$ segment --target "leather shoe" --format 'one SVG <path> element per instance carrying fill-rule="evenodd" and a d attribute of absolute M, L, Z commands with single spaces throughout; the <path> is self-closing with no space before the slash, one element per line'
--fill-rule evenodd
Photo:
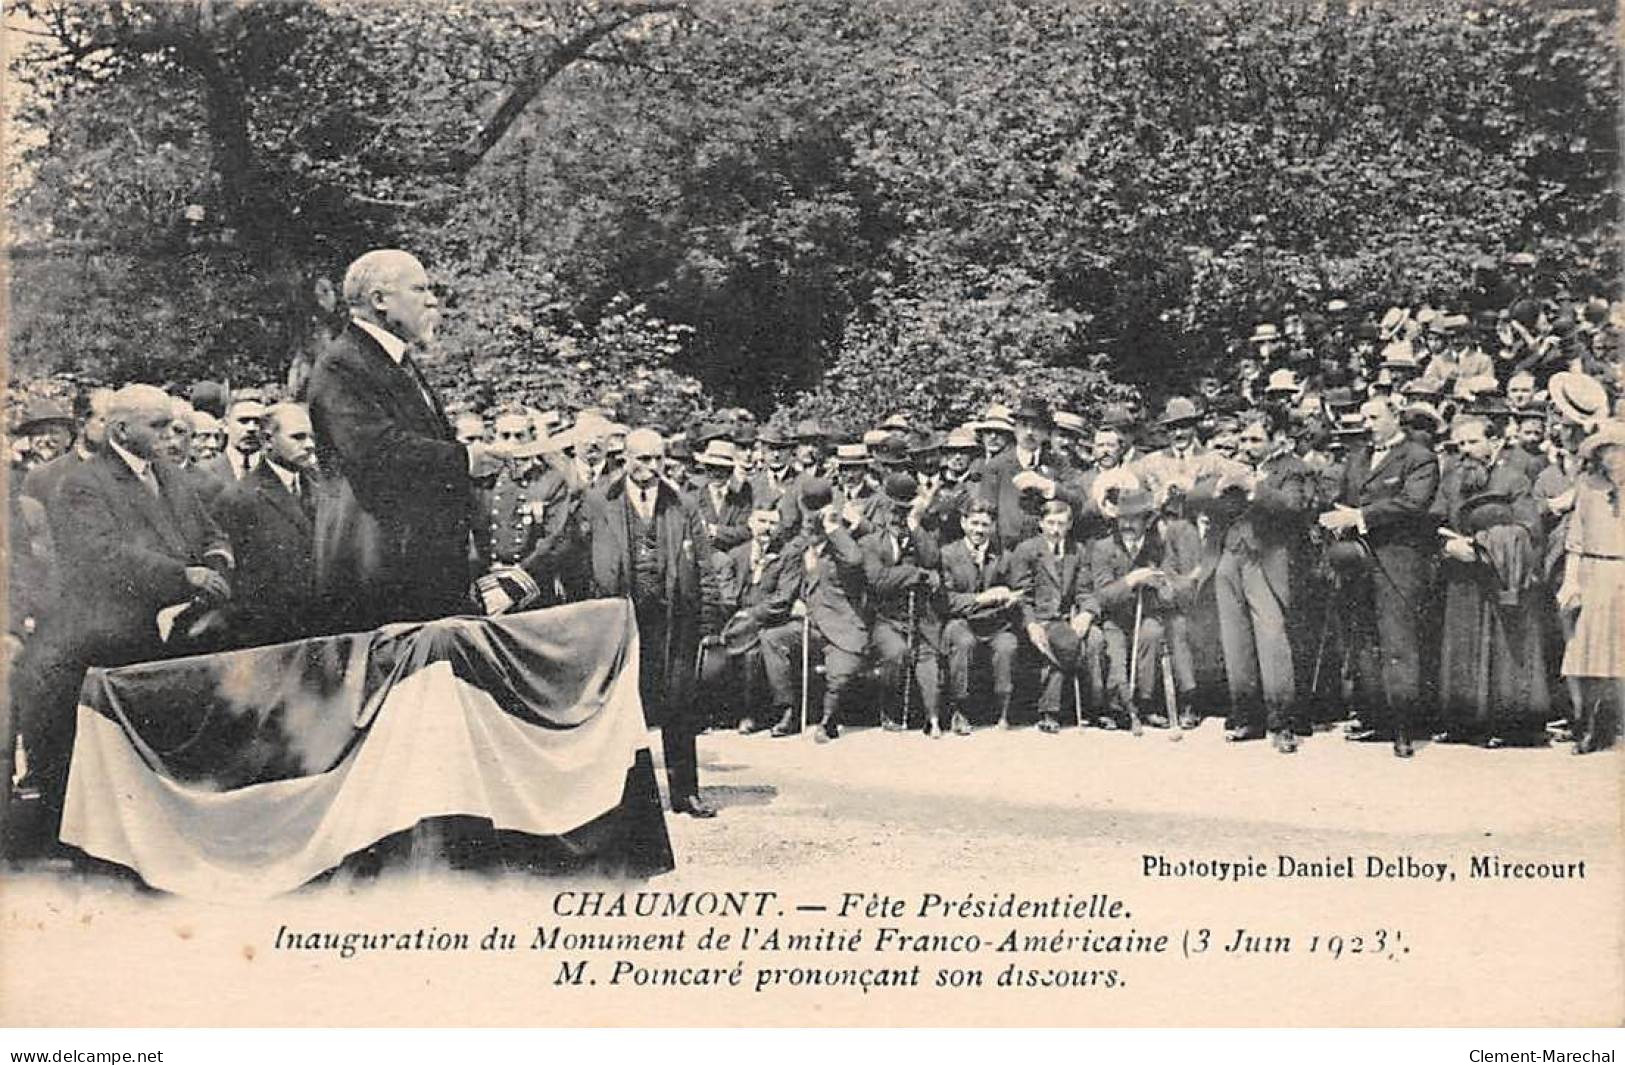
<path fill-rule="evenodd" d="M 951 729 L 954 734 L 960 736 L 969 736 L 972 732 L 972 728 L 968 720 L 962 712 L 956 711 L 953 715 L 951 721 Z"/>
<path fill-rule="evenodd" d="M 1288 754 L 1296 753 L 1298 749 L 1298 742 L 1295 733 L 1289 729 L 1281 729 L 1274 734 L 1273 741 L 1274 748 L 1281 753 Z"/>
<path fill-rule="evenodd" d="M 749 735 L 759 730 L 754 718 L 747 716 L 740 720 L 737 730 L 741 735 Z"/>
<path fill-rule="evenodd" d="M 1402 733 L 1393 740 L 1393 750 L 1396 757 L 1403 758 L 1410 758 L 1414 756 L 1414 748 L 1409 737 Z"/>
<path fill-rule="evenodd" d="M 1186 713 L 1181 715 L 1180 720 L 1180 728 L 1187 730 L 1193 730 L 1199 727 L 1201 719 L 1195 713 Z"/>
<path fill-rule="evenodd" d="M 1060 728 L 1059 724 L 1055 717 L 1046 713 L 1040 719 L 1038 726 L 1039 731 L 1048 734 L 1054 734 L 1059 732 Z"/>
<path fill-rule="evenodd" d="M 932 718 L 928 722 L 925 732 L 928 737 L 934 739 L 940 739 L 943 735 L 943 731 L 937 718 Z"/>
<path fill-rule="evenodd" d="M 1246 742 L 1261 738 L 1262 734 L 1256 727 L 1247 726 L 1240 726 L 1225 731 L 1225 741 L 1233 743 Z"/>
<path fill-rule="evenodd" d="M 904 727 L 901 721 L 883 717 L 882 722 L 883 731 L 894 732 L 904 731 Z"/>
<path fill-rule="evenodd" d="M 1103 730 L 1114 731 L 1120 728 L 1118 720 L 1114 717 L 1107 715 L 1102 715 L 1097 717 L 1095 723 L 1097 727 Z"/>
<path fill-rule="evenodd" d="M 793 735 L 800 731 L 800 722 L 794 711 L 787 710 L 777 724 L 773 726 L 770 735 L 777 738 Z"/>
<path fill-rule="evenodd" d="M 713 818 L 717 816 L 717 810 L 708 804 L 697 795 L 691 795 L 674 803 L 674 812 L 687 814 L 693 817 L 701 819 Z"/>
<path fill-rule="evenodd" d="M 814 734 L 815 743 L 826 743 L 839 737 L 840 733 L 838 724 L 826 718 L 815 727 Z"/>
<path fill-rule="evenodd" d="M 1167 718 L 1161 714 L 1157 713 L 1147 714 L 1143 719 L 1145 724 L 1157 728 L 1167 728 L 1169 723 Z"/>
<path fill-rule="evenodd" d="M 1346 731 L 1343 738 L 1350 742 L 1371 742 L 1381 738 L 1375 728 L 1362 728 L 1357 730 Z"/>

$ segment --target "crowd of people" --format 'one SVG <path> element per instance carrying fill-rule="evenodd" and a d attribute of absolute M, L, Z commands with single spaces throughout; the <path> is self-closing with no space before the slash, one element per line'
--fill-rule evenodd
<path fill-rule="evenodd" d="M 1347 739 L 1383 741 L 1408 759 L 1418 739 L 1497 746 L 1572 742 L 1577 754 L 1613 745 L 1625 690 L 1625 404 L 1617 306 L 1523 300 L 1497 313 L 1402 307 L 1362 320 L 1336 300 L 1309 344 L 1301 320 L 1257 325 L 1231 377 L 1203 376 L 1150 410 L 1127 401 L 1085 414 L 1014 395 L 959 426 L 925 426 L 900 413 L 858 433 L 728 409 L 696 425 L 629 425 L 613 407 L 563 411 L 522 404 L 448 414 L 410 354 L 433 331 L 434 299 L 416 261 L 395 251 L 358 259 L 344 285 L 355 319 L 345 350 L 322 357 L 303 397 L 199 381 L 179 396 L 145 384 L 78 390 L 70 407 L 35 398 L 12 427 L 10 644 L 26 788 L 60 796 L 72 736 L 70 707 L 84 668 L 267 643 L 458 613 L 499 615 L 609 595 L 634 603 L 646 707 L 664 727 L 673 808 L 702 817 L 692 734 L 710 726 L 832 742 L 852 723 L 965 737 L 980 727 L 1183 729 L 1222 715 L 1227 741 L 1265 740 L 1289 755 L 1316 729 L 1341 720 Z"/>

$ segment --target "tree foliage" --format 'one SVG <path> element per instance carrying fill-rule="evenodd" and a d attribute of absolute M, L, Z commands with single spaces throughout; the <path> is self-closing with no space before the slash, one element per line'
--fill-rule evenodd
<path fill-rule="evenodd" d="M 24 155 L 17 231 L 87 250 L 18 267 L 13 355 L 20 365 L 147 364 L 149 376 L 178 376 L 214 359 L 280 374 L 316 320 L 307 285 L 371 243 L 404 243 L 423 252 L 454 294 L 443 362 L 496 393 L 581 395 L 646 379 L 655 394 L 859 419 L 897 407 L 940 420 L 1029 386 L 1088 408 L 1127 384 L 1158 388 L 1219 364 L 1255 323 L 1342 297 L 1371 312 L 1393 303 L 1496 307 L 1517 294 L 1588 296 L 1617 276 L 1618 80 L 1611 4 L 1552 6 L 1524 0 L 1392 0 L 1334 5 L 1306 0 L 876 0 L 717 0 L 694 7 L 553 1 L 427 5 L 324 0 L 63 5 L 35 0 L 15 65 L 30 87 L 26 119 L 45 139 Z M 1533 253 L 1535 268 L 1507 268 L 1510 252 Z M 81 283 L 96 310 L 74 315 Z"/>

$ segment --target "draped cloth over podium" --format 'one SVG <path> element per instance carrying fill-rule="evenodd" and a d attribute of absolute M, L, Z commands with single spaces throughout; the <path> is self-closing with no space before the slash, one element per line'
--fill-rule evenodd
<path fill-rule="evenodd" d="M 413 833 L 457 840 L 462 863 L 617 878 L 647 877 L 672 869 L 673 862 L 638 694 L 638 635 L 629 602 L 600 600 L 495 619 L 455 618 L 346 635 L 90 672 L 82 691 L 61 838 L 93 857 L 128 867 L 154 888 L 189 897 L 225 901 L 262 898 L 293 890 L 361 855 L 395 853 Z"/>

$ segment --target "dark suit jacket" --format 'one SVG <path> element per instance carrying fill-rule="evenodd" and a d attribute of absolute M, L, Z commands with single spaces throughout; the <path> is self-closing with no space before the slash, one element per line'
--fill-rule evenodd
<path fill-rule="evenodd" d="M 1341 503 L 1361 509 L 1366 524 L 1368 537 L 1373 547 L 1406 546 L 1432 554 L 1437 544 L 1436 521 L 1430 513 L 1440 481 L 1439 463 L 1434 453 L 1425 446 L 1407 438 L 1390 451 L 1375 469 L 1371 468 L 1372 447 L 1365 442 L 1350 454 L 1344 469 Z"/>
<path fill-rule="evenodd" d="M 833 646 L 854 655 L 863 655 L 868 643 L 868 628 L 863 611 L 866 583 L 863 553 L 849 531 L 842 527 L 837 529 L 821 542 L 805 536 L 794 537 L 784 548 L 785 560 L 781 574 L 781 595 L 791 602 L 798 598 L 804 602 L 811 625 Z M 810 548 L 816 552 L 809 568 L 806 556 Z"/>
<path fill-rule="evenodd" d="M 332 476 L 334 491 L 324 493 L 316 524 L 317 586 L 341 628 L 366 629 L 389 621 L 433 619 L 462 611 L 468 585 L 468 534 L 473 485 L 467 474 L 467 450 L 457 442 L 437 400 L 425 396 L 408 368 L 396 365 L 374 338 L 352 323 L 324 352 L 312 372 L 307 392 L 320 463 Z"/>
<path fill-rule="evenodd" d="M 1010 626 L 1011 608 L 977 606 L 974 599 L 978 593 L 999 585 L 1015 587 L 1010 572 L 1010 555 L 999 551 L 996 544 L 990 541 L 987 547 L 985 564 L 979 568 L 966 541 L 960 538 L 942 549 L 940 563 L 944 607 L 947 617 L 965 620 L 979 637 L 985 638 Z"/>
<path fill-rule="evenodd" d="M 674 707 L 681 713 L 693 693 L 695 656 L 699 645 L 702 598 L 702 560 L 709 556 L 710 548 L 698 516 L 684 504 L 670 483 L 657 482 L 654 513 L 657 527 L 658 549 L 664 574 L 666 606 L 663 632 L 654 637 L 661 639 L 668 714 Z M 585 494 L 577 530 L 588 541 L 593 593 L 599 597 L 632 597 L 635 579 L 630 541 L 632 508 L 626 496 L 624 477 L 619 477 Z"/>
<path fill-rule="evenodd" d="M 1023 625 L 1069 620 L 1075 609 L 1085 609 L 1089 606 L 1090 570 L 1084 552 L 1068 540 L 1062 557 L 1058 563 L 1043 536 L 1036 536 L 1022 542 L 1010 553 L 1008 567 L 1015 587 L 1026 593 L 1021 605 Z"/>
<path fill-rule="evenodd" d="M 293 497 L 267 462 L 263 462 L 219 495 L 212 512 L 232 544 L 236 562 L 232 616 L 239 640 L 245 646 L 282 642 L 317 634 L 322 628 L 315 614 L 314 530 L 312 513 L 318 489 L 310 475 L 301 475 L 303 500 Z"/>
<path fill-rule="evenodd" d="M 699 486 L 685 493 L 684 498 L 690 508 L 697 512 L 702 522 L 716 527 L 715 535 L 710 538 L 715 550 L 726 551 L 749 541 L 748 521 L 753 507 L 753 490 L 749 482 L 740 487 L 730 480 L 727 484 L 721 511 L 715 506 L 709 486 Z"/>
<path fill-rule="evenodd" d="M 997 535 L 1000 543 L 1007 551 L 1038 534 L 1042 498 L 1035 493 L 1023 493 L 1014 486 L 1013 479 L 1022 469 L 1017 448 L 1012 444 L 986 463 L 980 471 L 980 490 L 983 496 L 997 504 Z M 1076 512 L 1080 502 L 1074 493 L 1068 467 L 1060 461 L 1050 447 L 1040 452 L 1037 472 L 1057 482 L 1056 497 L 1070 501 Z"/>
<path fill-rule="evenodd" d="M 1209 538 L 1209 566 L 1216 565 L 1218 551 L 1256 558 L 1275 597 L 1284 606 L 1292 602 L 1292 562 L 1305 548 L 1309 519 L 1315 505 L 1316 483 L 1315 473 L 1296 455 L 1288 451 L 1266 459 L 1258 472 L 1262 475 L 1250 500 L 1240 491 L 1215 492 L 1219 478 L 1209 476 L 1198 481 L 1189 498 L 1192 509 L 1208 514 L 1214 526 Z"/>
<path fill-rule="evenodd" d="M 161 657 L 164 651 L 155 622 L 158 609 L 191 599 L 192 590 L 183 573 L 188 566 L 207 565 L 227 573 L 231 565 L 229 543 L 186 479 L 161 460 L 152 464 L 163 495 L 155 498 L 118 455 L 110 450 L 68 472 L 59 483 L 48 508 L 61 590 L 62 631 L 75 659 L 95 665 L 113 665 Z"/>
<path fill-rule="evenodd" d="M 1165 519 L 1149 527 L 1136 553 L 1131 557 L 1118 532 L 1095 539 L 1088 547 L 1089 566 L 1093 584 L 1092 611 L 1104 619 L 1115 621 L 1126 633 L 1133 625 L 1137 595 L 1126 583 L 1126 574 L 1141 566 L 1161 568 L 1169 574 L 1170 586 L 1167 595 L 1146 588 L 1144 610 L 1149 615 L 1188 609 L 1194 598 L 1202 571 L 1202 549 L 1199 535 L 1189 521 Z"/>
<path fill-rule="evenodd" d="M 876 625 L 886 624 L 907 635 L 910 588 L 915 589 L 915 620 L 925 645 L 940 651 L 942 622 L 939 599 L 933 586 L 940 583 L 939 567 L 941 554 L 934 536 L 924 528 L 910 533 L 899 554 L 887 529 L 877 529 L 860 542 L 864 563 L 868 610 Z M 921 586 L 922 579 L 930 583 Z"/>

